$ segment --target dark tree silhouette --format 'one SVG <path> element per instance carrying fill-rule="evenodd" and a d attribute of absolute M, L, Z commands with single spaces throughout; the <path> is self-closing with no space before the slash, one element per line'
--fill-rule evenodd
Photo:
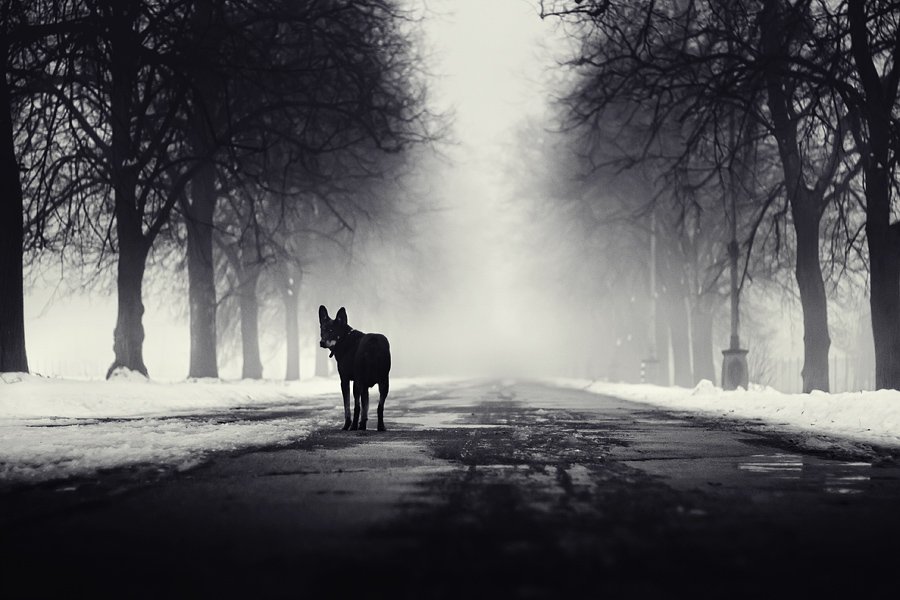
<path fill-rule="evenodd" d="M 23 226 L 24 214 L 22 188 L 16 151 L 13 118 L 14 106 L 13 91 L 10 84 L 10 71 L 15 58 L 12 38 L 20 31 L 22 26 L 16 22 L 22 7 L 16 2 L 6 0 L 0 6 L 0 55 L 4 68 L 0 84 L 0 188 L 2 195 L 0 199 L 0 294 L 0 371 L 28 371 L 25 342 L 24 319 L 23 256 L 24 231 Z"/>
<path fill-rule="evenodd" d="M 71 212 L 88 211 L 94 226 L 117 253 L 117 320 L 114 335 L 114 360 L 107 375 L 122 367 L 146 374 L 142 347 L 144 339 L 142 289 L 144 270 L 151 247 L 166 224 L 195 167 L 177 148 L 182 145 L 177 119 L 185 94 L 184 78 L 171 68 L 171 41 L 184 34 L 186 3 L 173 3 L 164 6 L 131 0 L 111 2 L 96 0 L 77 4 L 87 26 L 70 37 L 63 72 L 51 71 L 41 74 L 41 90 L 57 99 L 65 109 L 68 129 L 63 138 L 69 142 L 56 150 L 67 155 L 64 162 L 79 164 L 69 172 L 76 192 L 65 199 Z M 102 223 L 109 216 L 113 234 Z"/>
<path fill-rule="evenodd" d="M 60 250 L 75 242 L 91 254 L 91 238 L 100 242 L 100 256 L 116 255 L 117 320 L 114 335 L 115 357 L 107 376 L 120 367 L 145 374 L 142 285 L 149 255 L 175 213 L 185 217 L 191 320 L 191 376 L 217 375 L 213 235 L 219 199 L 228 193 L 225 181 L 259 186 L 269 198 L 288 203 L 296 196 L 286 192 L 297 177 L 313 177 L 317 184 L 334 175 L 319 168 L 320 157 L 336 153 L 358 156 L 394 153 L 430 137 L 408 16 L 394 0 L 334 1 L 261 0 L 257 2 L 197 0 L 41 0 L 33 4 L 4 0 L 0 41 L 5 68 L 0 94 L 0 156 L 4 189 L 0 270 L 0 353 L 3 369 L 26 370 L 22 307 L 22 248 Z M 298 172 L 289 177 L 277 169 Z"/>
<path fill-rule="evenodd" d="M 570 100 L 573 117 L 589 124 L 608 117 L 611 107 L 632 106 L 634 116 L 649 114 L 646 149 L 669 128 L 678 128 L 683 143 L 669 158 L 673 171 L 686 169 L 692 158 L 712 144 L 716 158 L 709 172 L 723 182 L 720 195 L 748 190 L 747 174 L 757 172 L 757 164 L 747 164 L 745 158 L 755 156 L 760 144 L 775 143 L 781 160 L 782 183 L 778 186 L 790 205 L 797 249 L 796 273 L 805 323 L 804 390 L 828 389 L 828 329 L 826 300 L 819 257 L 822 215 L 829 204 L 846 190 L 855 171 L 845 165 L 845 106 L 834 88 L 823 84 L 823 78 L 804 78 L 801 64 L 813 63 L 833 81 L 836 63 L 828 61 L 837 47 L 826 3 L 799 2 L 783 8 L 783 3 L 756 2 L 596 1 L 542 3 L 545 16 L 553 15 L 573 23 L 573 33 L 582 40 L 581 50 L 571 64 L 582 77 Z M 775 206 L 775 194 L 762 192 L 755 212 L 761 216 Z M 752 228 L 746 241 L 748 247 L 759 229 Z M 649 153 L 645 150 L 635 158 L 646 161 Z M 753 215 L 751 222 L 761 225 L 763 221 Z"/>
<path fill-rule="evenodd" d="M 245 233 L 252 224 L 254 243 L 237 253 L 232 246 L 230 265 L 240 271 L 244 315 L 253 320 L 259 264 L 266 264 L 265 252 L 254 248 L 271 245 L 276 230 L 294 227 L 286 217 L 297 216 L 290 206 L 277 207 L 277 203 L 303 202 L 290 189 L 318 187 L 352 177 L 375 154 L 400 152 L 408 145 L 430 139 L 429 124 L 405 12 L 392 0 L 367 0 L 363 2 L 294 2 L 270 0 L 253 4 L 199 2 L 194 22 L 193 64 L 189 63 L 195 84 L 188 98 L 197 117 L 189 122 L 195 153 L 206 157 L 182 206 L 188 225 L 192 358 L 190 376 L 214 376 L 217 372 L 215 353 L 215 291 L 211 243 L 218 205 L 226 182 L 261 193 L 237 195 L 251 203 L 247 210 L 230 210 L 228 214 L 250 218 L 238 228 Z M 256 214 L 262 204 L 280 219 L 263 218 Z M 255 338 L 259 329 L 248 321 L 245 334 Z M 261 377 L 261 366 L 252 366 L 244 374 Z M 344 170 L 326 167 L 334 161 L 339 154 Z M 248 340 L 245 349 L 252 354 L 259 342 Z M 255 365 L 260 361 L 247 354 L 244 365 Z M 242 235 L 235 238 L 240 245 L 251 238 Z"/>
<path fill-rule="evenodd" d="M 875 344 L 876 388 L 900 389 L 900 224 L 893 219 L 893 199 L 897 189 L 897 169 L 900 156 L 900 118 L 897 111 L 900 106 L 900 25 L 896 2 L 849 0 L 846 5 L 842 3 L 835 15 L 846 14 L 852 60 L 849 71 L 853 74 L 852 80 L 829 79 L 829 83 L 836 84 L 851 108 L 850 127 L 857 145 L 864 176 L 866 207 L 866 235 L 869 253 L 872 325 Z M 817 69 L 812 76 L 821 77 Z"/>
<path fill-rule="evenodd" d="M 827 301 L 820 258 L 821 222 L 825 211 L 834 198 L 835 181 L 844 160 L 845 109 L 836 91 L 814 84 L 792 74 L 790 62 L 802 56 L 814 61 L 817 53 L 832 53 L 816 30 L 812 16 L 804 3 L 788 6 L 774 0 L 765 0 L 760 16 L 760 42 L 765 69 L 766 106 L 769 114 L 772 134 L 777 143 L 786 194 L 790 204 L 796 239 L 796 261 L 795 272 L 804 318 L 804 342 L 803 391 L 829 390 L 829 349 L 831 343 L 828 330 Z"/>
<path fill-rule="evenodd" d="M 0 202 L 0 318 L 0 371 L 28 371 L 25 339 L 24 318 L 23 252 L 28 235 L 24 223 L 26 216 L 22 173 L 29 158 L 44 165 L 52 159 L 40 150 L 47 148 L 55 130 L 42 120 L 55 112 L 54 99 L 41 95 L 39 82 L 45 69 L 61 59 L 66 45 L 58 39 L 86 27 L 83 19 L 64 2 L 47 0 L 37 3 L 30 3 L 19 0 L 1 0 L 0 5 L 0 59 L 3 69 L 0 81 Z"/>

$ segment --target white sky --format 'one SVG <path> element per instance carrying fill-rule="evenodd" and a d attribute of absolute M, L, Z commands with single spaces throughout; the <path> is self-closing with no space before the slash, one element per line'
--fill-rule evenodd
<path fill-rule="evenodd" d="M 431 17 L 428 23 L 428 40 L 436 55 L 436 78 L 431 87 L 436 100 L 454 108 L 456 113 L 456 135 L 462 145 L 468 148 L 482 148 L 500 142 L 510 126 L 519 121 L 525 113 L 541 111 L 545 104 L 545 92 L 540 83 L 547 56 L 542 56 L 539 44 L 546 40 L 552 30 L 551 24 L 540 20 L 534 3 L 529 0 L 449 0 L 434 4 L 445 17 Z"/>

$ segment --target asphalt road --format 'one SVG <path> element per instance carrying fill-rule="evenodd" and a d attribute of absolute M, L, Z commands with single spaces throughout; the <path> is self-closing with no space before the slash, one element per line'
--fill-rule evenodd
<path fill-rule="evenodd" d="M 394 393 L 385 408 L 388 432 L 341 432 L 337 413 L 333 430 L 321 431 L 290 446 L 219 455 L 204 466 L 180 474 L 145 468 L 109 472 L 98 478 L 5 490 L 0 496 L 0 597 L 369 597 L 380 598 L 563 597 L 573 594 L 595 598 L 897 597 L 900 550 L 900 470 L 894 461 L 804 453 L 785 439 L 662 412 L 615 399 L 533 385 L 484 384 Z M 266 411 L 243 410 L 241 419 L 272 418 Z"/>

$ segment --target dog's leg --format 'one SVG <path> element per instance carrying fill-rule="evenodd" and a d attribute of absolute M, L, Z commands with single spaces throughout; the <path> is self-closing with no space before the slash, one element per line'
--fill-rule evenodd
<path fill-rule="evenodd" d="M 354 407 L 353 418 L 351 423 L 350 430 L 357 430 L 358 428 L 360 408 L 360 385 L 358 381 L 354 381 L 353 385 Z"/>
<path fill-rule="evenodd" d="M 350 407 L 349 403 L 350 385 L 349 380 L 344 380 L 342 377 L 341 382 L 341 388 L 344 407 L 345 423 L 342 429 L 345 431 L 350 429 L 351 423 Z"/>
<path fill-rule="evenodd" d="M 389 388 L 389 382 L 387 378 L 385 380 L 379 383 L 379 393 L 380 397 L 377 409 L 378 423 L 378 431 L 386 431 L 383 419 L 383 412 L 385 400 L 388 394 Z"/>
<path fill-rule="evenodd" d="M 367 422 L 369 403 L 369 391 L 367 386 L 364 384 L 360 386 L 361 410 L 361 417 L 359 423 L 359 430 L 367 430 Z"/>

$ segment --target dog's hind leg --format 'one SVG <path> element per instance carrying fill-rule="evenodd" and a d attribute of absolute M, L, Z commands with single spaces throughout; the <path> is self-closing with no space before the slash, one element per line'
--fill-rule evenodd
<path fill-rule="evenodd" d="M 344 407 L 345 423 L 342 429 L 345 431 L 350 429 L 351 425 L 351 420 L 349 399 L 350 393 L 350 384 L 349 380 L 341 379 L 341 388 Z"/>
<path fill-rule="evenodd" d="M 358 430 L 360 407 L 360 389 L 361 387 L 358 381 L 354 381 L 353 386 L 354 405 L 354 409 L 352 421 L 350 428 L 350 430 Z"/>
<path fill-rule="evenodd" d="M 380 397 L 377 409 L 378 423 L 378 431 L 386 431 L 383 418 L 384 403 L 389 391 L 389 383 L 388 379 L 386 379 L 378 384 Z"/>
<path fill-rule="evenodd" d="M 360 396 L 362 408 L 359 424 L 359 430 L 367 430 L 367 423 L 369 403 L 369 391 L 367 386 L 364 384 L 360 386 Z"/>

